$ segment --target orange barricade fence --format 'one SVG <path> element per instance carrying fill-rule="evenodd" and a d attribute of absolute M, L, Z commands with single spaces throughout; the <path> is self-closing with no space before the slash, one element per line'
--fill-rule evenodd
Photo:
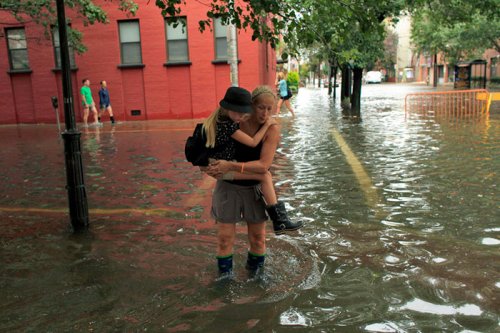
<path fill-rule="evenodd" d="M 464 90 L 436 92 L 425 92 L 408 94 L 405 98 L 405 115 L 415 113 L 437 117 L 451 117 L 455 118 L 469 117 L 473 118 L 488 113 L 491 102 L 492 95 L 486 89 L 476 89 L 474 90 Z"/>

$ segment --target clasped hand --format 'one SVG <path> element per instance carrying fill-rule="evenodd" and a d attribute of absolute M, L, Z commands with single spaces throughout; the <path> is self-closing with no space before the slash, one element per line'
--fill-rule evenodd
<path fill-rule="evenodd" d="M 217 160 L 210 162 L 210 164 L 206 167 L 201 168 L 201 170 L 210 176 L 217 179 L 221 179 L 224 174 L 230 171 L 230 162 L 229 162 L 225 160 Z"/>

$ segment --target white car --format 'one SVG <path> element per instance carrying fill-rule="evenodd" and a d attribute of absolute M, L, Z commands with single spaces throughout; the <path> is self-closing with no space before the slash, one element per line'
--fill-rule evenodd
<path fill-rule="evenodd" d="M 370 71 L 366 73 L 365 80 L 366 83 L 381 83 L 383 75 L 382 74 L 380 71 Z"/>

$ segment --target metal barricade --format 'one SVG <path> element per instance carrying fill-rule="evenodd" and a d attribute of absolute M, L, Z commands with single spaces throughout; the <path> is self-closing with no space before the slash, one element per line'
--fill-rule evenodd
<path fill-rule="evenodd" d="M 489 113 L 489 109 L 491 102 L 491 95 L 486 89 L 475 89 L 473 90 L 463 90 L 453 91 L 431 92 L 414 93 L 408 94 L 405 98 L 405 116 L 415 113 L 428 116 L 450 118 L 472 118 L 479 117 L 485 114 Z"/>

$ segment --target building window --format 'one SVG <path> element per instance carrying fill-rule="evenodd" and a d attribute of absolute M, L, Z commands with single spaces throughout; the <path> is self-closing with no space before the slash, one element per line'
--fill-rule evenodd
<path fill-rule="evenodd" d="M 189 61 L 188 45 L 187 26 L 186 18 L 180 18 L 176 20 L 171 18 L 165 18 L 165 27 L 167 42 L 167 62 L 185 62 Z"/>
<path fill-rule="evenodd" d="M 55 64 L 55 68 L 61 69 L 61 62 L 60 45 L 59 32 L 57 27 L 53 27 L 52 32 L 54 51 Z M 73 48 L 69 46 L 70 68 L 75 68 L 76 67 L 75 62 L 75 56 Z"/>
<path fill-rule="evenodd" d="M 141 46 L 139 25 L 139 21 L 135 20 L 129 21 L 119 21 L 119 36 L 120 40 L 121 60 L 121 65 L 133 65 L 142 64 Z"/>
<path fill-rule="evenodd" d="M 227 43 L 227 33 L 228 27 L 221 22 L 223 21 L 219 18 L 214 18 L 214 27 L 215 49 L 215 60 L 228 60 Z"/>
<path fill-rule="evenodd" d="M 11 70 L 22 70 L 29 69 L 29 63 L 27 45 L 26 37 L 24 28 L 13 28 L 9 29 L 6 29 L 7 42 L 8 50 L 10 65 Z"/>

